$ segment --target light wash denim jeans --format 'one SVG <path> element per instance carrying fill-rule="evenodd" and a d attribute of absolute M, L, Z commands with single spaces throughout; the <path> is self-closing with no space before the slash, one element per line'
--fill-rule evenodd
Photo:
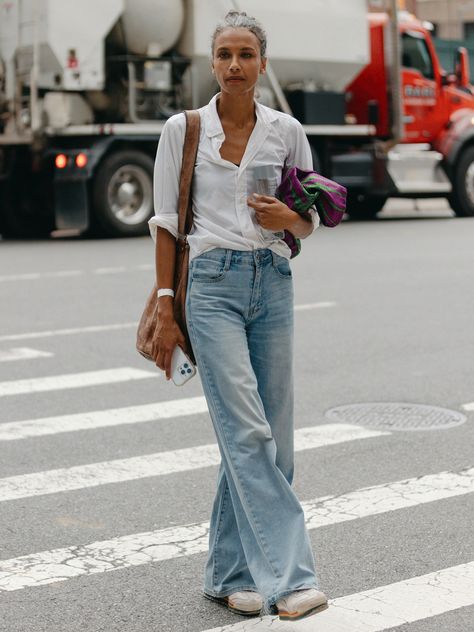
<path fill-rule="evenodd" d="M 209 540 L 209 553 L 205 571 L 204 592 L 220 598 L 241 590 L 257 590 L 264 598 L 264 613 L 276 613 L 275 601 L 297 589 L 317 587 L 314 560 L 301 506 L 291 486 L 294 468 L 293 423 L 293 289 L 289 261 L 269 250 L 239 251 L 224 249 L 213 249 L 193 259 L 190 265 L 186 310 L 189 332 L 222 459 L 218 475 L 217 492 L 212 510 Z"/>

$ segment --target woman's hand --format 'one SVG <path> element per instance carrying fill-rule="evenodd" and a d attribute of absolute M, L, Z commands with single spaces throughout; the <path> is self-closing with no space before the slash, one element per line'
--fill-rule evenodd
<path fill-rule="evenodd" d="M 247 202 L 249 206 L 255 210 L 256 218 L 260 226 L 271 231 L 276 232 L 284 230 L 289 230 L 295 237 L 304 238 L 308 236 L 313 230 L 313 226 L 310 214 L 298 214 L 281 201 L 274 197 L 254 194 Z"/>
<path fill-rule="evenodd" d="M 162 309 L 160 303 L 164 299 L 170 299 L 170 297 L 161 297 L 159 300 L 157 326 L 155 330 L 153 341 L 152 352 L 156 365 L 165 372 L 167 381 L 171 378 L 171 358 L 176 345 L 180 345 L 186 353 L 186 344 L 185 339 L 173 316 L 172 306 Z"/>
<path fill-rule="evenodd" d="M 290 227 L 296 214 L 286 205 L 275 197 L 254 194 L 252 197 L 248 198 L 248 205 L 255 210 L 256 219 L 260 226 L 274 232 L 281 231 L 286 229 L 291 230 Z"/>

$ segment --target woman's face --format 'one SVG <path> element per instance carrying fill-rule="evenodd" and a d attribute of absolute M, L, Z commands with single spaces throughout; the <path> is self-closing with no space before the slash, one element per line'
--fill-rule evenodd
<path fill-rule="evenodd" d="M 261 58 L 259 40 L 252 32 L 245 28 L 227 28 L 216 37 L 212 62 L 212 68 L 222 92 L 228 93 L 237 96 L 253 91 L 258 80 L 259 75 L 265 73 L 266 59 Z"/>

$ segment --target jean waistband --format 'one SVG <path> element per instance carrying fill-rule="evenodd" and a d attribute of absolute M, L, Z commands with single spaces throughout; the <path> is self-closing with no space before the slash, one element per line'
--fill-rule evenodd
<path fill-rule="evenodd" d="M 267 248 L 264 248 L 252 250 L 247 250 L 243 251 L 223 248 L 215 248 L 196 256 L 195 259 L 203 258 L 204 259 L 212 259 L 218 261 L 226 260 L 230 263 L 245 263 L 249 264 L 258 263 L 264 263 L 284 258 Z"/>

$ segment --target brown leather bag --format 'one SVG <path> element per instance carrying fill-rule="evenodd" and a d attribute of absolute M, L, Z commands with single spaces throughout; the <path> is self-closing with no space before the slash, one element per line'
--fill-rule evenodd
<path fill-rule="evenodd" d="M 193 219 L 191 187 L 200 134 L 200 116 L 198 110 L 185 111 L 186 121 L 186 129 L 180 178 L 178 205 L 178 235 L 176 243 L 176 251 L 174 285 L 174 317 L 185 338 L 191 360 L 195 362 L 188 334 L 186 323 L 185 308 L 189 260 L 189 246 L 187 242 L 187 237 L 192 227 Z M 158 319 L 157 314 L 158 303 L 157 294 L 157 287 L 156 282 L 147 301 L 138 326 L 136 345 L 137 351 L 148 360 L 155 361 L 153 354 L 153 339 Z"/>

